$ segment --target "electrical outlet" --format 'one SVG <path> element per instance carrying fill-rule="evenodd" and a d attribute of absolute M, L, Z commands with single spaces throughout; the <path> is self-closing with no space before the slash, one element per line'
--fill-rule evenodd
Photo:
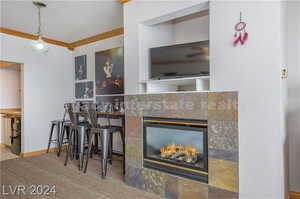
<path fill-rule="evenodd" d="M 288 77 L 288 69 L 286 68 L 282 68 L 281 71 L 281 78 L 283 79 L 287 79 Z"/>

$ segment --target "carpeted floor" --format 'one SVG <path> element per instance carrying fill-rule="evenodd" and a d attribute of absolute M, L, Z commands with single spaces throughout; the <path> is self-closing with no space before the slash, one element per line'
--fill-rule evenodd
<path fill-rule="evenodd" d="M 158 199 L 159 197 L 128 186 L 123 181 L 123 176 L 122 172 L 121 161 L 114 160 L 112 166 L 109 166 L 107 178 L 104 180 L 99 176 L 100 168 L 98 160 L 90 159 L 88 170 L 86 174 L 78 170 L 77 161 L 69 161 L 69 164 L 65 167 L 63 163 L 65 157 L 64 153 L 59 159 L 54 152 L 47 154 L 33 157 L 7 160 L 0 162 L 1 187 L 0 194 L 0 198 L 27 198 L 46 198 L 69 199 Z M 21 191 L 11 194 L 15 187 L 20 187 L 24 186 L 26 190 L 26 195 Z M 30 192 L 38 186 L 36 185 L 42 185 L 40 191 L 37 190 L 30 194 Z M 47 191 L 49 187 L 51 188 L 55 186 L 56 193 Z M 43 191 L 49 194 L 48 196 L 39 193 L 43 192 Z M 38 195 L 34 197 L 33 193 L 38 193 Z"/>

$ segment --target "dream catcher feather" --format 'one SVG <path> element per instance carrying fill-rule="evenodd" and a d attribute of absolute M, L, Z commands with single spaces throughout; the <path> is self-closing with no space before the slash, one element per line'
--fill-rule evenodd
<path fill-rule="evenodd" d="M 246 24 L 242 19 L 242 13 L 240 13 L 240 21 L 236 24 L 234 28 L 235 30 L 235 35 L 234 33 L 235 40 L 233 44 L 235 46 L 239 44 L 244 45 L 244 44 L 247 40 L 249 36 L 248 32 L 246 30 Z"/>

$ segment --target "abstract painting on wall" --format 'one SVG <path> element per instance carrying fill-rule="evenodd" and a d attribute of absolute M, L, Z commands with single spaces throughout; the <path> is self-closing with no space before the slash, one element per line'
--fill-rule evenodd
<path fill-rule="evenodd" d="M 75 83 L 75 97 L 78 99 L 84 99 L 93 98 L 94 94 L 93 89 L 94 86 L 93 81 L 86 81 L 88 82 L 83 82 Z"/>
<path fill-rule="evenodd" d="M 123 94 L 124 92 L 124 68 L 123 51 L 123 47 L 118 47 L 120 48 L 116 48 L 95 53 L 95 71 L 96 91 L 96 95 L 115 94 Z"/>
<path fill-rule="evenodd" d="M 81 55 L 83 56 L 79 56 L 75 57 L 75 80 L 83 80 L 87 79 L 87 56 L 85 55 Z"/>

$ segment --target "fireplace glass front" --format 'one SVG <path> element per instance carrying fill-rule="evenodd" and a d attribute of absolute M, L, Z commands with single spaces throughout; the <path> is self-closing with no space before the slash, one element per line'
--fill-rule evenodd
<path fill-rule="evenodd" d="M 166 172 L 190 178 L 204 182 L 207 182 L 207 122 L 203 121 L 170 119 L 156 118 L 144 118 L 144 166 L 160 170 Z"/>

